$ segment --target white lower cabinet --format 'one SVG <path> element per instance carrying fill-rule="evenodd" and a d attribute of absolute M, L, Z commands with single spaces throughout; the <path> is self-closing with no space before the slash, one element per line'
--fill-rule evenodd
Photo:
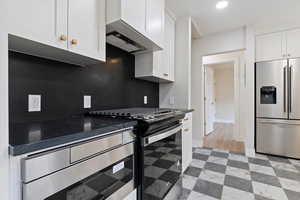
<path fill-rule="evenodd" d="M 7 17 L 11 19 L 8 27 L 9 39 L 9 47 L 11 51 L 16 51 L 38 56 L 61 61 L 73 64 L 83 65 L 94 64 L 100 61 L 105 61 L 106 22 L 105 21 L 105 0 L 88 0 L 84 1 L 76 0 L 27 0 L 25 1 L 9 0 L 9 7 L 10 11 Z"/>
<path fill-rule="evenodd" d="M 183 121 L 182 136 L 182 171 L 184 172 L 190 164 L 192 161 L 192 153 L 193 155 L 192 148 L 192 113 L 187 113 Z"/>

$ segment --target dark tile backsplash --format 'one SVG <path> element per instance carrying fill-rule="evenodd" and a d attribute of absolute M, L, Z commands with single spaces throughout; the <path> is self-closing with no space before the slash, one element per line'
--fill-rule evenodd
<path fill-rule="evenodd" d="M 36 57 L 14 52 L 10 52 L 9 57 L 9 78 L 10 106 L 9 110 L 11 122 L 17 122 L 40 121 L 64 118 L 73 115 L 84 113 L 83 104 L 83 95 L 92 95 L 92 110 L 131 107 L 140 107 L 145 106 L 143 103 L 144 96 L 148 96 L 148 107 L 159 107 L 159 84 L 134 79 L 134 56 L 115 47 L 107 45 L 107 62 L 99 65 L 86 67 L 81 67 Z M 28 94 L 42 94 L 42 112 L 28 113 Z"/>

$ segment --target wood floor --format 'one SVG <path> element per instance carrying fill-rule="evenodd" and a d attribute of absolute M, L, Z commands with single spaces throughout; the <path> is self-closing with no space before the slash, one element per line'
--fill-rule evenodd
<path fill-rule="evenodd" d="M 232 124 L 219 123 L 215 123 L 214 127 L 214 131 L 207 136 L 204 137 L 204 147 L 221 149 L 228 150 L 236 152 L 245 152 L 245 149 L 244 142 L 236 141 L 234 138 L 233 129 L 234 125 Z"/>

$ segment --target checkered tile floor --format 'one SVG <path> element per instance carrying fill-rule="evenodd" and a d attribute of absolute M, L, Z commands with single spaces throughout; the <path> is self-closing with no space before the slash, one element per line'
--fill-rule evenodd
<path fill-rule="evenodd" d="M 183 192 L 180 200 L 267 200 L 300 200 L 300 160 L 286 159 L 275 157 L 262 155 L 258 155 L 254 158 L 249 158 L 242 154 L 222 150 L 210 149 L 203 149 L 197 148 L 193 150 L 193 160 L 191 164 L 184 174 L 182 180 Z"/>

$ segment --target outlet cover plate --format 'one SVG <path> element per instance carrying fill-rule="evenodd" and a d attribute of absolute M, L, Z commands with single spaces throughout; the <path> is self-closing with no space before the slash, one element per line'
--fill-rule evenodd
<path fill-rule="evenodd" d="M 34 95 L 30 94 L 29 96 L 28 94 L 28 112 L 41 112 L 41 95 Z"/>
<path fill-rule="evenodd" d="M 91 108 L 91 96 L 84 96 L 84 108 L 87 109 Z"/>
<path fill-rule="evenodd" d="M 144 104 L 148 104 L 148 97 L 146 96 L 144 96 Z"/>

